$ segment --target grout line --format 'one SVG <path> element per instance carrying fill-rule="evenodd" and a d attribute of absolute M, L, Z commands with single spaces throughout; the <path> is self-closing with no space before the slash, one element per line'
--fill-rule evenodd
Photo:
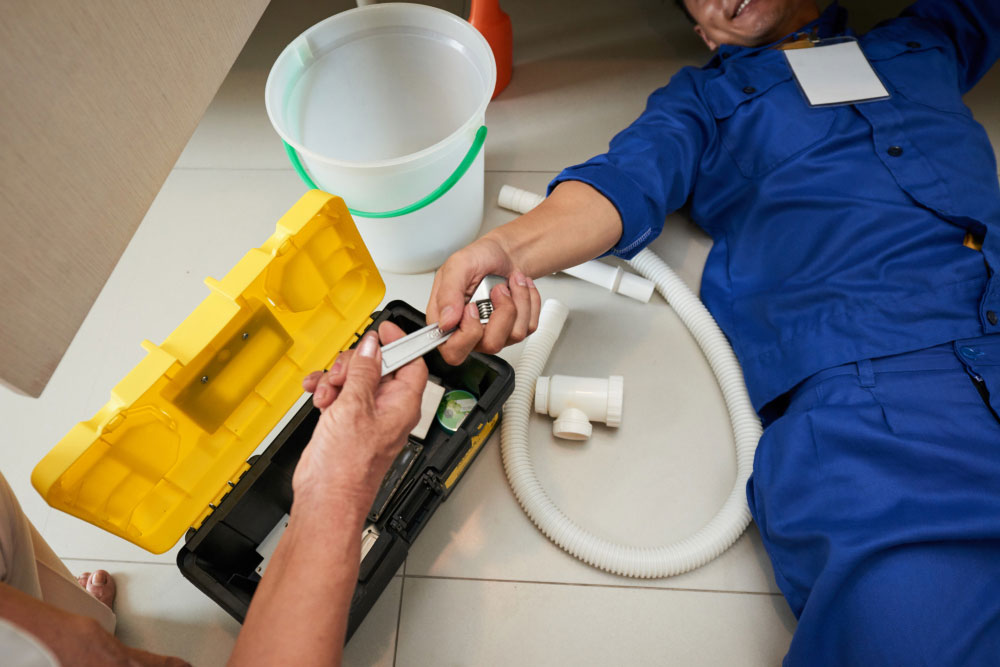
<path fill-rule="evenodd" d="M 249 172 L 279 172 L 284 173 L 289 172 L 294 173 L 294 169 L 289 165 L 288 167 L 245 167 L 223 166 L 175 166 L 171 169 L 174 171 L 226 171 Z"/>
<path fill-rule="evenodd" d="M 637 586 L 606 584 L 537 581 L 445 576 L 421 575 L 404 575 L 404 583 L 406 578 L 438 580 L 521 584 L 575 587 L 602 588 L 633 590 L 688 592 L 762 596 L 781 597 L 782 593 L 750 591 L 670 587 Z"/>
<path fill-rule="evenodd" d="M 172 560 L 168 562 L 154 561 L 147 561 L 120 559 L 112 559 L 101 557 L 90 557 L 68 556 L 57 555 L 60 560 L 91 561 L 103 563 L 130 564 L 153 565 L 170 566 L 177 568 L 176 562 Z"/>
<path fill-rule="evenodd" d="M 403 597 L 404 590 L 405 588 L 407 560 L 404 559 L 403 570 L 403 575 L 401 579 L 401 583 L 399 603 L 397 615 L 397 621 L 393 653 L 393 667 L 395 667 L 398 654 L 398 646 L 400 633 L 402 609 Z"/>
<path fill-rule="evenodd" d="M 561 171 L 561 169 L 545 169 L 535 170 L 513 169 L 486 169 L 484 173 L 509 173 L 516 174 L 514 173 L 533 174 L 549 174 L 558 175 Z"/>
<path fill-rule="evenodd" d="M 294 171 L 290 166 L 286 167 L 240 167 L 227 165 L 225 166 L 173 166 L 172 171 L 217 171 L 240 172 L 267 172 L 294 173 Z M 485 169 L 483 173 L 492 174 L 547 174 L 558 175 L 561 169 Z"/>

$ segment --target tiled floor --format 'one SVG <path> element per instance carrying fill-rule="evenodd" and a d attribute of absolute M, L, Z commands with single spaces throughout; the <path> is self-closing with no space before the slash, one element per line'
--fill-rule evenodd
<path fill-rule="evenodd" d="M 276 220 L 305 190 L 288 165 L 263 109 L 263 88 L 269 67 L 281 48 L 303 29 L 347 5 L 346 0 L 274 0 L 195 133 L 41 398 L 28 399 L 0 390 L 4 433 L 2 469 L 32 520 L 74 571 L 103 564 L 119 576 L 119 637 L 132 645 L 184 657 L 200 667 L 224 662 L 240 627 L 180 576 L 169 553 L 156 557 L 45 505 L 28 482 L 32 466 L 73 424 L 92 415 L 107 399 L 109 390 L 142 356 L 139 340 L 161 341 L 207 293 L 202 278 L 223 275 L 245 252 L 269 236 Z M 505 482 L 495 436 L 447 503 L 434 516 L 400 571 L 346 649 L 348 665 L 611 665 L 616 664 L 775 665 L 786 649 L 796 624 L 775 586 L 767 559 L 753 526 L 724 556 L 696 571 L 669 579 L 638 582 L 597 571 L 569 557 L 546 540 L 522 513 Z M 628 379 L 625 423 L 617 432 L 601 427 L 583 448 L 552 440 L 547 419 L 532 424 L 536 467 L 556 502 L 607 536 L 649 546 L 687 535 L 710 517 L 729 491 L 735 472 L 726 414 L 707 366 L 673 312 L 660 305 L 640 305 L 556 275 L 538 281 L 544 296 L 560 297 L 574 312 L 548 367 L 583 375 L 624 374 Z M 705 54 L 684 20 L 667 0 L 503 0 L 514 22 L 516 70 L 512 84 L 487 110 L 486 229 L 513 217 L 493 204 L 502 183 L 541 191 L 559 169 L 603 151 L 610 136 L 640 113 L 649 92 L 666 81 L 680 65 L 700 63 Z M 673 215 L 654 246 L 690 285 L 697 287 L 709 241 L 686 221 Z M 387 275 L 388 297 L 425 305 L 432 277 Z M 967 100 L 999 140 L 997 106 L 988 102 L 1000 79 L 996 71 Z M 462 0 L 443 0 L 437 4 L 460 14 L 468 10 Z M 886 2 L 880 13 L 887 15 L 904 3 Z M 514 346 L 502 354 L 513 363 L 521 351 Z"/>

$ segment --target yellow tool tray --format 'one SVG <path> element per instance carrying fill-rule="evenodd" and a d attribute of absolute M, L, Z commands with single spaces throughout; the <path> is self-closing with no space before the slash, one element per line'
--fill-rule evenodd
<path fill-rule="evenodd" d="M 146 357 L 112 390 L 110 399 L 92 419 L 77 424 L 34 469 L 31 483 L 49 504 L 158 554 L 170 549 L 191 526 L 197 528 L 246 468 L 246 459 L 302 394 L 301 381 L 311 371 L 328 367 L 367 325 L 385 293 L 384 284 L 342 200 L 317 189 L 306 193 L 277 223 L 275 233 L 259 248 L 249 251 L 221 281 L 205 280 L 212 293 L 158 346 L 145 340 Z"/>

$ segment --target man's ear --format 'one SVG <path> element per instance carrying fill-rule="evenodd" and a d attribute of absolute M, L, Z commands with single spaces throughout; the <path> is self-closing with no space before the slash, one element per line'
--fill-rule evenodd
<path fill-rule="evenodd" d="M 709 38 L 705 32 L 700 25 L 694 25 L 694 31 L 703 41 L 710 50 L 714 51 L 718 48 L 718 44 Z"/>

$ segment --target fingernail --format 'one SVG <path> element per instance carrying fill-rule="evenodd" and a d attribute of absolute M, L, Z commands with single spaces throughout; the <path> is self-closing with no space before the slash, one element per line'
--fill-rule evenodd
<path fill-rule="evenodd" d="M 446 320 L 448 317 L 454 310 L 453 306 L 447 304 L 442 310 L 440 314 L 439 320 Z"/>
<path fill-rule="evenodd" d="M 535 284 L 533 280 L 529 277 L 526 277 L 527 284 L 529 288 L 535 288 Z"/>
<path fill-rule="evenodd" d="M 92 580 L 94 584 L 103 585 L 107 583 L 107 573 L 103 571 L 98 571 L 93 575 Z"/>
<path fill-rule="evenodd" d="M 338 373 L 342 367 L 342 362 L 340 358 L 338 358 L 333 365 L 330 370 L 333 373 Z"/>
<path fill-rule="evenodd" d="M 511 293 L 507 285 L 500 285 L 498 288 L 499 292 L 503 295 L 507 297 L 511 297 Z"/>
<path fill-rule="evenodd" d="M 374 358 L 378 349 L 377 335 L 373 332 L 369 332 L 364 335 L 358 349 L 358 354 L 363 357 L 370 358 Z"/>
<path fill-rule="evenodd" d="M 323 402 L 327 398 L 329 391 L 329 386 L 324 384 L 317 388 L 314 395 L 314 401 L 318 401 Z"/>
<path fill-rule="evenodd" d="M 515 272 L 513 275 L 514 280 L 517 285 L 522 287 L 526 287 L 528 283 L 525 275 L 519 272 Z"/>
<path fill-rule="evenodd" d="M 465 308 L 466 314 L 475 319 L 479 321 L 479 313 L 477 308 L 474 303 L 469 303 Z"/>

